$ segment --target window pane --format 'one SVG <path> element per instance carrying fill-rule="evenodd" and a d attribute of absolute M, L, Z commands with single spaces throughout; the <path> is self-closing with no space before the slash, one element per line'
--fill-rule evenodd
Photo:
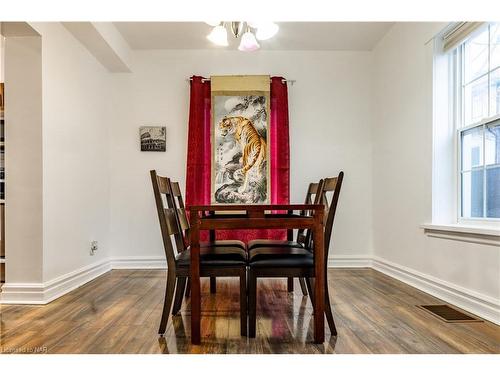
<path fill-rule="evenodd" d="M 480 79 L 471 83 L 464 88 L 464 115 L 465 125 L 469 125 L 482 119 L 488 117 L 488 76 L 486 75 Z"/>
<path fill-rule="evenodd" d="M 494 116 L 500 113 L 500 68 L 491 73 L 490 78 L 490 116 Z"/>
<path fill-rule="evenodd" d="M 491 46 L 490 67 L 490 71 L 496 67 L 500 66 L 500 23 L 495 23 L 490 26 Z"/>
<path fill-rule="evenodd" d="M 483 169 L 474 171 L 462 173 L 462 217 L 483 217 Z"/>
<path fill-rule="evenodd" d="M 483 32 L 465 43 L 464 48 L 464 83 L 468 83 L 475 78 L 488 71 L 488 61 L 489 37 L 488 28 L 485 28 Z"/>
<path fill-rule="evenodd" d="M 485 164 L 487 165 L 496 164 L 500 164 L 500 123 L 495 125 L 487 125 L 485 133 Z"/>
<path fill-rule="evenodd" d="M 469 170 L 474 167 L 483 166 L 483 127 L 481 126 L 462 132 L 462 142 L 461 146 L 462 152 L 462 170 Z"/>
<path fill-rule="evenodd" d="M 500 167 L 496 167 L 492 168 L 486 169 L 486 184 L 487 200 L 486 202 L 487 206 L 486 217 L 493 218 L 500 218 Z"/>

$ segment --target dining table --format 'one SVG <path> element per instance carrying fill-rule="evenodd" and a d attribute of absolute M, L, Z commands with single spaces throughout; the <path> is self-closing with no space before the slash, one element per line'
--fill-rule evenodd
<path fill-rule="evenodd" d="M 289 231 L 295 229 L 311 229 L 314 247 L 314 275 L 315 279 L 314 288 L 314 343 L 324 343 L 324 302 L 326 266 L 324 256 L 324 204 L 215 204 L 211 205 L 194 205 L 189 207 L 190 217 L 190 242 L 191 260 L 190 265 L 191 299 L 191 343 L 197 345 L 201 343 L 200 331 L 201 309 L 200 262 L 200 230 L 209 231 L 211 239 L 215 238 L 215 230 L 260 229 L 285 229 Z M 309 213 L 304 215 L 298 212 Z"/>

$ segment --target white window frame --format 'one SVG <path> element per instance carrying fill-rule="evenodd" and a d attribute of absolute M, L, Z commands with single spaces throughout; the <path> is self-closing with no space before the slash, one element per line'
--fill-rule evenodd
<path fill-rule="evenodd" d="M 476 217 L 463 217 L 462 212 L 462 151 L 461 147 L 462 143 L 462 133 L 471 129 L 483 127 L 483 166 L 480 168 L 483 172 L 483 215 L 487 214 L 486 213 L 486 169 L 500 166 L 496 164 L 485 166 L 485 151 L 486 153 L 484 133 L 486 126 L 491 124 L 500 123 L 500 114 L 490 117 L 484 118 L 470 125 L 464 126 L 465 108 L 463 104 L 463 89 L 466 84 L 469 84 L 486 76 L 488 77 L 488 114 L 491 105 L 490 94 L 491 85 L 490 84 L 490 75 L 500 69 L 500 66 L 490 70 L 490 50 L 488 50 L 488 71 L 465 84 L 463 81 L 464 73 L 463 58 L 465 41 L 453 52 L 454 66 L 453 76 L 455 81 L 454 84 L 454 91 L 453 106 L 455 127 L 456 131 L 455 136 L 455 142 L 457 153 L 456 165 L 457 197 L 457 222 L 460 224 L 484 224 L 500 223 L 500 218 Z M 490 32 L 488 30 L 488 40 L 491 41 Z M 485 25 L 490 31 L 490 24 Z M 484 31 L 484 27 L 478 30 Z"/>

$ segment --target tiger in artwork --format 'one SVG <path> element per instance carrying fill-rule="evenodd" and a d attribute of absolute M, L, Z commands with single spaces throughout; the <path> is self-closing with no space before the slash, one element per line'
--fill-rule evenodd
<path fill-rule="evenodd" d="M 266 159 L 267 146 L 265 140 L 256 130 L 251 120 L 241 116 L 235 116 L 231 117 L 224 117 L 219 124 L 220 134 L 224 137 L 231 133 L 242 149 L 242 158 L 239 160 L 242 167 L 238 172 L 243 175 L 243 185 L 238 189 L 239 193 L 244 193 L 248 187 L 248 173 L 250 169 L 255 168 L 261 173 L 261 169 Z"/>

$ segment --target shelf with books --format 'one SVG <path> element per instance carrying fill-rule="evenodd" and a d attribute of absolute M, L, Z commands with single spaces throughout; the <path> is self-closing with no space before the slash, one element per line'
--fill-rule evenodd
<path fill-rule="evenodd" d="M 5 270 L 6 266 L 5 255 L 5 168 L 4 159 L 5 143 L 4 135 L 5 133 L 4 108 L 4 83 L 0 82 L 0 284 L 5 283 Z"/>

